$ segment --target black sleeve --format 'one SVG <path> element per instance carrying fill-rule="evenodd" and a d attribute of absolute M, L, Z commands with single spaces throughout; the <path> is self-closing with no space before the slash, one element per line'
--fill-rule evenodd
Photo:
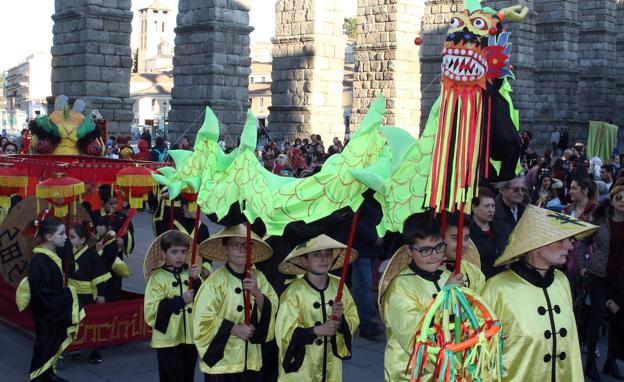
<path fill-rule="evenodd" d="M 230 336 L 231 331 L 234 324 L 233 322 L 228 320 L 224 319 L 215 337 L 212 342 L 211 342 L 202 359 L 209 367 L 213 367 L 216 364 L 222 359 L 224 355 L 224 351 Z"/>
<path fill-rule="evenodd" d="M 286 350 L 282 365 L 286 373 L 297 372 L 300 368 L 305 358 L 306 346 L 312 344 L 315 338 L 313 326 L 309 328 L 298 328 L 294 330 L 291 340 Z"/>
<path fill-rule="evenodd" d="M 194 291 L 196 295 L 198 291 L 201 286 L 202 282 L 201 278 L 199 276 L 195 278 L 194 277 L 192 284 L 192 288 Z"/>
<path fill-rule="evenodd" d="M 171 316 L 173 314 L 177 312 L 178 313 L 184 308 L 185 304 L 184 300 L 182 296 L 177 296 L 170 299 L 165 299 L 161 300 L 158 306 L 155 324 L 154 329 L 159 331 L 162 333 L 166 333 Z"/>
<path fill-rule="evenodd" d="M 264 296 L 264 301 L 259 322 L 257 316 L 257 307 L 255 303 L 252 311 L 252 316 L 250 320 L 251 324 L 254 325 L 255 329 L 253 336 L 250 338 L 250 342 L 254 344 L 260 344 L 266 342 L 266 340 L 271 319 L 271 314 L 272 306 L 270 301 L 268 297 Z"/>
<path fill-rule="evenodd" d="M 116 241 L 112 241 L 110 244 L 106 245 L 103 249 L 102 257 L 107 267 L 110 269 L 112 266 L 119 251 L 118 245 L 117 245 Z"/>
<path fill-rule="evenodd" d="M 342 360 L 347 360 L 351 359 L 352 353 L 352 338 L 350 329 L 348 324 L 344 316 L 339 327 L 338 332 L 343 335 L 346 347 L 347 347 L 349 354 L 348 356 L 342 357 L 339 354 L 337 348 L 336 336 L 331 337 L 331 341 L 332 351 L 334 355 L 338 358 Z"/>
<path fill-rule="evenodd" d="M 62 281 L 56 283 L 52 272 L 58 272 L 58 270 L 46 267 L 46 264 L 38 259 L 33 259 L 30 266 L 28 280 L 31 292 L 31 307 L 34 313 L 42 316 L 47 320 L 53 323 L 61 325 L 70 326 L 72 322 L 72 310 L 73 298 L 69 287 L 62 287 Z M 51 266 L 57 267 L 53 263 Z"/>

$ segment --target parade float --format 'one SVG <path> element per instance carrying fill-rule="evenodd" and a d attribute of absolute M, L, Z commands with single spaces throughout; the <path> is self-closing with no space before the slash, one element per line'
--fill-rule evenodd
<path fill-rule="evenodd" d="M 85 102 L 77 99 L 70 108 L 68 97 L 59 96 L 56 100 L 54 113 L 38 117 L 29 123 L 29 135 L 23 136 L 23 145 L 29 147 L 25 154 L 11 155 L 0 155 L 0 228 L 0 318 L 11 325 L 31 331 L 35 328 L 28 310 L 20 312 L 15 303 L 15 289 L 23 278 L 27 276 L 29 262 L 33 255 L 32 250 L 39 242 L 35 234 L 39 223 L 49 216 L 55 216 L 66 222 L 68 227 L 75 222 L 91 221 L 91 212 L 84 206 L 90 206 L 92 211 L 100 208 L 98 189 L 102 184 L 113 184 L 127 200 L 131 209 L 141 208 L 149 193 L 154 190 L 155 183 L 150 174 L 159 168 L 162 164 L 126 159 L 110 159 L 103 156 L 107 138 L 106 123 L 96 111 L 88 115 L 84 114 Z M 85 306 L 87 316 L 81 323 L 79 332 L 70 349 L 95 348 L 125 343 L 149 338 L 150 332 L 143 319 L 143 295 L 124 291 L 121 299 L 114 302 Z"/>

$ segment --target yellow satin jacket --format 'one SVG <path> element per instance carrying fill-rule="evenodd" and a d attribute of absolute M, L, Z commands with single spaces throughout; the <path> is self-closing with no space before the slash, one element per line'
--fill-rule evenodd
<path fill-rule="evenodd" d="M 461 272 L 464 276 L 464 287 L 468 288 L 477 293 L 481 292 L 485 284 L 486 280 L 484 275 L 479 267 L 468 261 L 462 259 L 461 264 Z M 451 274 L 454 270 L 454 264 L 447 264 L 447 268 Z"/>
<path fill-rule="evenodd" d="M 186 265 L 180 269 L 174 269 L 162 267 L 153 272 L 146 287 L 144 299 L 144 314 L 146 323 L 153 328 L 151 346 L 155 348 L 173 347 L 182 344 L 193 344 L 193 325 L 192 304 L 186 304 L 182 296 L 188 289 L 189 274 Z M 193 282 L 194 289 L 198 289 L 201 281 L 196 278 Z"/>
<path fill-rule="evenodd" d="M 356 306 L 347 288 L 343 288 L 343 317 L 338 333 L 332 337 L 318 337 L 314 335 L 313 328 L 331 319 L 331 309 L 338 290 L 339 278 L 328 274 L 328 285 L 322 290 L 313 285 L 306 277 L 296 279 L 284 292 L 280 298 L 280 304 L 276 320 L 275 336 L 279 349 L 280 368 L 278 382 L 301 382 L 342 381 L 342 360 L 351 358 L 352 350 L 352 336 L 359 324 L 359 319 Z"/>
<path fill-rule="evenodd" d="M 193 333 L 194 341 L 199 353 L 201 371 L 208 374 L 220 374 L 237 373 L 247 370 L 259 371 L 262 366 L 261 344 L 273 340 L 274 334 L 275 317 L 278 304 L 278 296 L 261 271 L 252 269 L 259 287 L 265 298 L 261 312 L 256 306 L 254 297 L 251 295 L 251 324 L 255 327 L 254 336 L 250 340 L 245 341 L 232 334 L 231 330 L 234 324 L 245 324 L 245 296 L 243 285 L 244 274 L 238 274 L 227 265 L 213 272 L 202 284 L 195 298 L 193 324 Z"/>
<path fill-rule="evenodd" d="M 433 273 L 421 270 L 412 263 L 398 274 L 391 282 L 383 297 L 382 303 L 383 318 L 386 328 L 386 334 L 387 342 L 384 357 L 384 379 L 388 382 L 410 381 L 409 376 L 405 372 L 413 350 L 415 333 L 429 305 L 444 285 L 451 274 L 447 269 L 441 269 Z M 425 372 L 423 381 L 430 381 L 431 372 Z"/>
<path fill-rule="evenodd" d="M 488 280 L 482 294 L 483 299 L 487 302 L 502 323 L 503 331 L 507 337 L 503 345 L 504 381 L 579 382 L 584 381 L 577 331 L 569 282 L 562 272 L 552 269 L 543 277 L 535 270 L 520 262 L 511 264 L 511 268 Z"/>

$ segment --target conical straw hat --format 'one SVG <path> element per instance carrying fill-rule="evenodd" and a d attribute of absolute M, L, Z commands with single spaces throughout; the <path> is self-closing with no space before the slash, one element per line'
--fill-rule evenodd
<path fill-rule="evenodd" d="M 383 297 L 392 280 L 412 262 L 412 256 L 408 250 L 407 246 L 403 244 L 394 254 L 390 260 L 379 282 L 378 300 L 377 298 L 380 313 L 383 317 L 382 307 Z"/>
<path fill-rule="evenodd" d="M 246 231 L 247 229 L 245 225 L 239 224 L 239 225 L 227 227 L 211 236 L 199 245 L 198 252 L 205 258 L 221 262 L 227 262 L 227 254 L 221 239 L 232 237 L 246 238 Z M 255 263 L 263 261 L 271 257 L 272 253 L 272 248 L 264 241 L 254 233 L 251 231 L 251 239 L 253 246 L 251 253 L 251 263 Z"/>
<path fill-rule="evenodd" d="M 179 232 L 188 238 L 189 242 L 189 250 L 187 253 L 186 262 L 190 267 L 192 258 L 191 247 L 193 238 L 189 235 L 183 232 L 174 230 L 168 230 L 157 237 L 151 244 L 144 259 L 143 270 L 144 279 L 148 281 L 152 273 L 157 269 L 163 266 L 165 262 L 162 255 L 161 242 L 163 237 L 171 232 Z"/>
<path fill-rule="evenodd" d="M 509 238 L 503 255 L 496 260 L 495 267 L 513 262 L 529 252 L 564 239 L 574 237 L 579 239 L 589 235 L 598 228 L 598 227 L 575 218 L 571 216 L 540 208 L 532 205 L 528 205 Z"/>
<path fill-rule="evenodd" d="M 307 270 L 301 257 L 306 254 L 323 250 L 332 250 L 333 264 L 329 271 L 341 268 L 344 263 L 347 246 L 323 234 L 298 245 L 279 265 L 278 269 L 282 274 L 290 275 L 305 274 Z M 357 250 L 352 249 L 349 263 L 352 263 L 358 256 Z"/>
<path fill-rule="evenodd" d="M 476 266 L 480 269 L 481 267 L 480 255 L 475 245 L 471 239 L 469 239 L 469 246 L 467 250 L 462 254 L 462 260 L 468 261 Z"/>

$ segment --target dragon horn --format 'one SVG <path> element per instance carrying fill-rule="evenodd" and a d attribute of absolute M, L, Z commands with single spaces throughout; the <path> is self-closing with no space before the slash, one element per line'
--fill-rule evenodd
<path fill-rule="evenodd" d="M 504 8 L 500 10 L 497 14 L 501 21 L 505 20 L 511 22 L 520 22 L 527 18 L 529 10 L 527 7 L 523 7 L 519 5 L 515 5 L 515 6 Z"/>

